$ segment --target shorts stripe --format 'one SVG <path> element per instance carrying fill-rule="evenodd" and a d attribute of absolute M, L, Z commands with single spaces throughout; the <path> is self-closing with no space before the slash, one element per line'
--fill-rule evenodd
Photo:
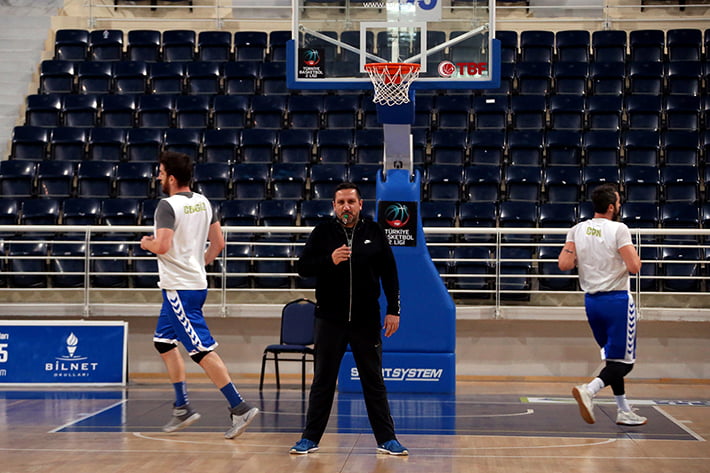
<path fill-rule="evenodd" d="M 192 344 L 197 351 L 206 351 L 210 348 L 205 347 L 193 327 L 185 312 L 181 301 L 178 292 L 173 290 L 166 290 L 167 299 L 177 319 L 183 327 Z"/>

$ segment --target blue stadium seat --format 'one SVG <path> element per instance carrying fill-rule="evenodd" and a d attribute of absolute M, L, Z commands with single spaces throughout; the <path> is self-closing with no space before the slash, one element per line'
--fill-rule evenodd
<path fill-rule="evenodd" d="M 384 135 L 382 129 L 365 129 L 354 131 L 353 150 L 353 162 L 363 164 L 382 164 L 384 157 Z"/>
<path fill-rule="evenodd" d="M 161 35 L 160 31 L 154 30 L 130 30 L 127 35 L 126 58 L 130 61 L 157 62 L 161 60 Z"/>
<path fill-rule="evenodd" d="M 259 224 L 267 227 L 272 226 L 295 226 L 297 221 L 298 213 L 298 201 L 291 199 L 276 199 L 274 200 L 262 200 L 259 204 L 258 210 L 259 212 Z M 274 235 L 278 238 L 291 236 L 289 234 Z"/>
<path fill-rule="evenodd" d="M 466 291 L 480 291 L 466 294 L 458 293 L 458 297 L 486 299 L 490 298 L 490 294 L 485 293 L 490 290 L 493 279 L 493 274 L 491 258 L 491 252 L 487 247 L 477 246 L 456 246 L 453 251 L 453 261 L 451 265 L 451 273 L 454 275 L 452 284 L 454 289 Z"/>
<path fill-rule="evenodd" d="M 697 229 L 700 225 L 700 217 L 698 204 L 686 202 L 666 202 L 661 205 L 660 212 L 660 219 L 661 227 L 670 229 L 675 228 Z M 693 235 L 669 235 L 662 237 L 664 241 L 670 244 L 676 244 L 697 243 L 697 236 Z"/>
<path fill-rule="evenodd" d="M 271 190 L 271 194 L 273 199 L 303 200 L 306 196 L 307 168 L 299 163 L 273 163 L 270 174 Z"/>
<path fill-rule="evenodd" d="M 457 201 L 450 200 L 446 201 L 441 200 L 437 201 L 429 201 L 421 202 L 420 209 L 421 215 L 421 219 L 423 227 L 446 227 L 451 228 L 455 227 L 456 219 L 458 213 L 457 208 Z M 453 241 L 452 235 L 448 234 L 427 234 L 426 237 L 427 242 L 436 242 Z"/>
<path fill-rule="evenodd" d="M 544 30 L 525 30 L 520 33 L 520 60 L 523 62 L 541 62 L 552 63 L 554 56 L 554 51 L 555 35 L 553 32 Z"/>
<path fill-rule="evenodd" d="M 98 225 L 101 208 L 101 199 L 95 198 L 71 198 L 63 200 L 62 206 L 62 221 L 64 225 Z"/>
<path fill-rule="evenodd" d="M 702 59 L 702 33 L 700 29 L 686 28 L 676 28 L 667 30 L 666 37 L 667 57 L 670 62 L 687 61 L 698 61 Z"/>
<path fill-rule="evenodd" d="M 552 89 L 552 62 L 534 62 L 526 61 L 517 63 L 515 69 L 515 74 L 517 82 L 517 92 L 522 95 L 546 95 L 550 93 Z"/>
<path fill-rule="evenodd" d="M 458 209 L 458 213 L 459 227 L 482 228 L 496 228 L 498 215 L 496 201 L 482 201 L 480 202 L 470 201 L 468 202 L 461 202 Z M 466 242 L 491 242 L 495 241 L 495 233 L 490 233 L 486 234 L 470 234 L 462 235 L 462 240 Z"/>
<path fill-rule="evenodd" d="M 86 153 L 87 132 L 85 128 L 63 127 L 52 128 L 50 138 L 48 152 L 49 159 L 57 160 L 78 161 L 85 159 Z"/>
<path fill-rule="evenodd" d="M 575 271 L 560 271 L 557 261 L 560 250 L 559 246 L 540 246 L 537 253 L 537 258 L 539 258 L 538 266 L 538 270 L 541 276 L 538 280 L 540 290 L 549 291 L 573 291 L 577 289 L 576 278 L 568 276 L 574 275 Z"/>
<path fill-rule="evenodd" d="M 585 131 L 582 138 L 586 164 L 591 165 L 618 165 L 620 161 L 620 135 L 619 131 L 590 130 L 591 131 Z"/>
<path fill-rule="evenodd" d="M 75 92 L 74 85 L 76 67 L 75 63 L 71 61 L 61 60 L 45 60 L 40 63 L 39 92 L 43 94 L 59 93 L 68 94 Z"/>
<path fill-rule="evenodd" d="M 694 166 L 686 166 L 666 165 L 661 168 L 660 182 L 663 190 L 663 202 L 688 202 L 697 204 L 700 200 L 700 176 L 698 168 Z"/>
<path fill-rule="evenodd" d="M 546 156 L 545 160 L 547 166 L 581 166 L 582 160 L 582 132 L 554 128 L 547 131 L 545 135 L 545 139 L 544 143 Z"/>
<path fill-rule="evenodd" d="M 96 61 L 78 62 L 77 71 L 77 92 L 84 94 L 104 94 L 113 93 L 113 64 L 110 62 Z"/>
<path fill-rule="evenodd" d="M 75 61 L 84 61 L 87 57 L 89 41 L 89 31 L 82 29 L 60 29 L 55 32 L 54 47 L 54 59 L 58 60 Z"/>
<path fill-rule="evenodd" d="M 326 129 L 317 131 L 316 140 L 317 147 L 316 154 L 316 162 L 326 164 L 348 164 L 351 160 L 351 152 L 353 141 L 353 131 L 344 129 Z"/>
<path fill-rule="evenodd" d="M 123 58 L 123 34 L 122 30 L 112 29 L 105 29 L 103 30 L 94 30 L 89 33 L 89 40 L 88 59 L 91 61 L 121 61 Z"/>
<path fill-rule="evenodd" d="M 311 130 L 299 129 L 287 129 L 278 132 L 278 137 L 279 157 L 281 162 L 301 163 L 307 166 L 312 160 L 314 141 L 314 134 Z"/>
<path fill-rule="evenodd" d="M 233 182 L 233 199 L 253 199 L 262 200 L 267 198 L 268 183 L 269 179 L 270 165 L 265 163 L 238 163 L 233 166 L 232 178 Z"/>
<path fill-rule="evenodd" d="M 206 129 L 203 134 L 202 153 L 202 160 L 205 162 L 213 162 L 234 163 L 237 159 L 237 152 L 240 141 L 240 132 L 236 129 Z"/>
<path fill-rule="evenodd" d="M 532 166 L 511 165 L 506 167 L 504 171 L 503 180 L 505 184 L 505 198 L 509 201 L 534 202 L 540 202 L 542 195 L 542 167 Z"/>
<path fill-rule="evenodd" d="M 700 135 L 698 131 L 676 130 L 665 130 L 661 136 L 661 142 L 663 147 L 664 163 L 667 165 L 697 166 L 700 161 Z"/>
<path fill-rule="evenodd" d="M 286 62 L 286 41 L 290 40 L 292 35 L 291 30 L 275 30 L 270 32 L 269 31 L 268 44 L 268 60 L 272 62 Z M 359 36 L 359 31 L 357 33 Z"/>
<path fill-rule="evenodd" d="M 209 128 L 210 124 L 210 119 L 212 104 L 211 105 L 212 98 L 208 95 L 186 95 L 177 97 L 175 103 L 175 127 L 184 129 L 188 128 L 195 129 L 202 129 Z"/>
<path fill-rule="evenodd" d="M 545 136 L 542 131 L 534 130 L 514 130 L 508 133 L 508 138 L 507 142 L 508 148 L 508 163 L 512 166 L 532 166 L 541 167 L 543 164 L 543 157 Z"/>
<path fill-rule="evenodd" d="M 112 187 L 115 169 L 115 165 L 113 162 L 101 161 L 82 161 L 77 164 L 76 172 L 77 178 L 77 197 L 94 197 L 107 198 L 112 196 L 113 191 Z"/>
<path fill-rule="evenodd" d="M 28 199 L 23 201 L 22 206 L 20 220 L 20 225 L 58 225 L 60 214 L 61 200 L 57 198 L 44 198 L 40 199 Z"/>
<path fill-rule="evenodd" d="M 163 32 L 162 41 L 162 57 L 164 62 L 180 62 L 193 61 L 195 56 L 196 40 L 196 32 L 188 30 L 168 30 Z"/>
<path fill-rule="evenodd" d="M 259 276 L 254 277 L 254 284 L 255 288 L 287 288 L 291 287 L 291 277 L 286 274 L 294 272 L 290 260 L 295 256 L 292 244 L 275 243 L 260 245 L 254 245 L 253 250 L 253 262 L 254 270 Z"/>
<path fill-rule="evenodd" d="M 567 62 L 588 63 L 591 57 L 591 36 L 589 31 L 585 30 L 563 30 L 555 33 L 555 47 L 556 53 L 555 57 L 557 61 Z"/>
<path fill-rule="evenodd" d="M 126 131 L 125 152 L 126 161 L 142 161 L 154 163 L 162 148 L 163 134 L 161 129 L 153 128 L 133 128 Z"/>
<path fill-rule="evenodd" d="M 222 92 L 221 83 L 222 70 L 218 62 L 200 61 L 187 63 L 185 70 L 185 90 L 188 95 L 199 95 L 203 94 L 212 95 L 218 94 Z"/>
<path fill-rule="evenodd" d="M 35 94 L 26 96 L 25 125 L 31 126 L 55 127 L 61 125 L 61 114 L 62 96 L 59 94 Z"/>
<path fill-rule="evenodd" d="M 222 202 L 220 209 L 221 219 L 222 226 L 258 226 L 258 210 L 259 200 L 253 199 L 241 199 L 239 200 L 229 200 Z M 233 232 L 230 231 L 228 238 L 232 237 Z"/>
<path fill-rule="evenodd" d="M 697 96 L 701 95 L 702 91 L 703 76 L 702 63 L 699 61 L 678 61 L 676 62 L 669 62 L 665 64 L 665 72 L 666 84 L 665 93 L 671 95 L 689 96 L 687 95 Z"/>
<path fill-rule="evenodd" d="M 129 265 L 130 246 L 126 243 L 115 243 L 108 241 L 99 241 L 91 243 L 90 250 L 91 257 L 90 272 L 91 287 L 106 288 L 125 288 L 129 286 L 130 275 L 128 277 Z M 115 239 L 115 236 L 109 237 Z"/>
<path fill-rule="evenodd" d="M 117 95 L 107 95 L 101 96 L 101 105 L 100 124 L 103 127 L 118 128 L 132 128 L 135 124 L 135 117 L 137 97 L 133 95 Z"/>
<path fill-rule="evenodd" d="M 594 61 L 598 63 L 607 62 L 612 62 L 623 63 L 626 61 L 627 49 L 627 32 L 620 30 L 601 30 L 592 32 L 592 49 Z"/>
<path fill-rule="evenodd" d="M 167 94 L 154 94 L 150 95 L 142 95 L 138 97 L 138 101 L 136 109 L 136 126 L 143 128 L 170 128 L 173 124 L 173 116 L 177 95 Z"/>
<path fill-rule="evenodd" d="M 140 204 L 138 199 L 124 197 L 120 198 L 115 198 L 103 199 L 101 206 L 100 222 L 104 225 L 114 226 L 117 225 L 138 225 L 140 214 Z"/>
<path fill-rule="evenodd" d="M 49 273 L 57 273 L 49 275 L 53 287 L 70 288 L 80 288 L 84 286 L 86 243 L 80 238 L 68 237 L 68 239 L 55 241 L 51 243 L 50 248 Z"/>
<path fill-rule="evenodd" d="M 662 250 L 662 261 L 664 273 L 666 277 L 663 279 L 662 288 L 664 291 L 675 292 L 696 292 L 700 290 L 701 284 L 700 280 L 702 256 L 698 247 L 681 246 L 683 247 L 664 247 Z M 675 278 L 685 278 L 683 279 L 673 279 Z"/>
<path fill-rule="evenodd" d="M 666 130 L 682 130 L 695 131 L 700 130 L 702 122 L 701 117 L 701 99 L 699 96 L 687 95 L 669 95 L 664 99 L 663 110 Z"/>
<path fill-rule="evenodd" d="M 91 94 L 83 95 L 76 95 L 72 94 L 63 96 L 61 109 L 62 117 L 62 122 L 64 126 L 73 127 L 97 127 L 98 121 L 99 101 L 96 95 Z"/>
<path fill-rule="evenodd" d="M 473 118 L 473 128 L 476 130 L 489 130 L 504 131 L 508 126 L 509 99 L 505 96 L 474 96 L 472 104 Z"/>
<path fill-rule="evenodd" d="M 307 226 L 314 226 L 323 221 L 333 217 L 334 213 L 331 200 L 319 199 L 321 200 L 306 200 L 301 203 L 301 224 Z"/>
<path fill-rule="evenodd" d="M 34 288 L 47 287 L 47 269 L 46 265 L 47 247 L 47 242 L 14 242 L 6 244 L 7 248 L 8 261 L 7 266 L 8 272 L 13 272 L 18 274 L 9 274 L 7 278 L 10 287 L 27 288 Z"/>
<path fill-rule="evenodd" d="M 558 61 L 553 64 L 552 74 L 554 86 L 553 93 L 560 95 L 569 95 L 582 96 L 587 94 L 588 88 L 589 64 L 586 62 L 564 62 Z"/>
<path fill-rule="evenodd" d="M 518 54 L 518 35 L 517 31 L 511 30 L 495 30 L 495 37 L 501 42 L 501 63 L 513 63 L 517 62 Z"/>
<path fill-rule="evenodd" d="M 479 34 L 458 42 L 449 46 L 449 58 L 453 63 L 468 62 L 480 62 L 485 61 L 484 57 L 488 42 L 488 36 L 484 34 Z M 468 31 L 457 30 L 451 32 L 449 36 L 451 40 L 468 32 Z M 442 49 L 438 57 L 427 57 L 431 60 L 438 61 L 445 59 Z M 427 48 L 433 47 L 433 44 L 427 43 Z M 418 47 L 415 52 L 420 52 Z"/>
<path fill-rule="evenodd" d="M 250 98 L 248 95 L 216 95 L 213 101 L 213 127 L 219 129 L 233 128 L 238 129 L 244 128 L 248 125 L 247 121 L 248 117 Z"/>
<path fill-rule="evenodd" d="M 644 130 L 630 130 L 622 135 L 622 145 L 624 153 L 624 160 L 626 165 L 658 166 L 660 162 L 661 143 L 659 134 L 654 131 Z"/>
<path fill-rule="evenodd" d="M 424 181 L 424 186 L 426 190 L 427 200 L 434 201 L 452 201 L 456 202 L 461 200 L 461 185 L 463 174 L 463 165 L 441 164 L 443 165 L 433 164 L 428 167 Z"/>
<path fill-rule="evenodd" d="M 546 128 L 546 120 L 547 108 L 546 97 L 543 95 L 518 95 L 510 97 L 510 109 L 511 125 L 514 130 L 527 130 L 540 131 Z"/>
<path fill-rule="evenodd" d="M 342 95 L 329 95 L 324 98 L 324 127 L 330 129 L 355 129 L 358 125 L 358 116 L 360 108 L 360 94 L 344 94 Z"/>
<path fill-rule="evenodd" d="M 639 228 L 657 228 L 660 221 L 659 206 L 657 202 L 626 202 L 621 206 L 620 220 L 632 229 Z M 653 235 L 641 236 L 641 243 L 656 243 L 657 237 Z"/>
<path fill-rule="evenodd" d="M 587 98 L 587 128 L 591 130 L 610 130 L 617 131 L 622 128 L 622 122 L 623 100 L 621 95 L 594 95 Z"/>
<path fill-rule="evenodd" d="M 611 95 L 620 96 L 625 92 L 626 84 L 626 68 L 624 62 L 593 62 L 590 66 L 589 74 L 590 82 L 590 93 L 597 95 Z"/>
<path fill-rule="evenodd" d="M 0 197 L 0 225 L 17 225 L 19 220 L 19 216 L 21 208 L 22 199 L 9 197 Z M 9 238 L 14 236 L 14 232 L 0 232 L 0 238 Z"/>
<path fill-rule="evenodd" d="M 659 202 L 661 196 L 660 175 L 658 167 L 654 165 L 635 165 L 623 167 L 622 176 L 622 180 L 624 187 L 624 196 L 626 201 L 637 202 Z"/>
<path fill-rule="evenodd" d="M 34 182 L 36 171 L 36 162 L 27 160 L 4 160 L 0 162 L 0 195 L 7 197 L 21 198 L 32 197 L 34 194 Z"/>
<path fill-rule="evenodd" d="M 154 225 L 154 217 L 155 211 L 159 202 L 159 199 L 144 199 L 140 204 L 141 221 L 141 225 Z"/>
<path fill-rule="evenodd" d="M 231 242 L 227 244 L 226 253 L 226 271 L 230 274 L 239 273 L 238 275 L 226 277 L 226 286 L 229 288 L 247 288 L 251 286 L 251 277 L 247 274 L 251 272 L 251 255 L 253 251 L 252 245 Z"/>
<path fill-rule="evenodd" d="M 322 96 L 306 95 L 296 95 L 288 97 L 288 103 L 287 120 L 288 128 L 295 129 L 301 129 L 316 130 L 321 127 L 321 118 L 324 108 Z"/>
<path fill-rule="evenodd" d="M 182 94 L 184 91 L 185 71 L 186 67 L 184 62 L 159 62 L 159 63 L 149 63 L 149 77 L 148 88 L 151 94 Z"/>
<path fill-rule="evenodd" d="M 532 267 L 533 249 L 525 247 L 511 247 L 505 246 L 500 248 L 500 261 L 499 265 L 501 298 L 505 300 L 521 300 L 526 301 L 530 299 L 530 294 L 525 292 L 532 288 L 532 279 L 529 277 L 532 272 Z"/>
<path fill-rule="evenodd" d="M 70 161 L 40 161 L 37 165 L 37 195 L 40 197 L 51 197 L 66 198 L 71 197 L 73 191 L 74 169 L 74 163 Z"/>
<path fill-rule="evenodd" d="M 285 63 L 279 62 L 273 63 L 261 63 L 260 77 L 261 91 L 264 95 L 289 95 L 290 91 L 286 85 L 286 67 Z"/>
<path fill-rule="evenodd" d="M 547 166 L 544 171 L 544 184 L 546 200 L 553 203 L 578 203 L 582 194 L 582 184 L 580 167 L 575 166 Z"/>
<path fill-rule="evenodd" d="M 349 181 L 357 184 L 363 199 L 376 199 L 376 184 L 377 174 L 381 171 L 382 167 L 381 164 L 356 163 L 349 166 Z"/>
<path fill-rule="evenodd" d="M 154 254 L 146 250 L 141 249 L 139 246 L 134 246 L 132 252 L 132 257 L 131 262 L 132 268 L 135 273 L 145 273 L 132 275 L 133 287 L 140 288 L 156 288 L 159 281 L 158 270 L 158 261 Z"/>
<path fill-rule="evenodd" d="M 496 202 L 500 200 L 501 171 L 499 166 L 491 165 L 483 165 L 474 164 L 465 166 L 462 183 L 464 200 L 472 202 Z"/>
<path fill-rule="evenodd" d="M 194 163 L 193 178 L 193 182 L 197 191 L 211 200 L 225 200 L 231 198 L 231 192 L 230 185 L 232 178 L 230 165 L 227 163 L 214 162 L 202 163 Z"/>
<path fill-rule="evenodd" d="M 163 150 L 182 153 L 189 155 L 194 162 L 200 161 L 199 156 L 202 139 L 202 129 L 198 128 L 169 128 L 165 130 L 163 138 Z"/>
<path fill-rule="evenodd" d="M 642 29 L 640 30 L 634 30 L 629 32 L 629 47 L 630 51 L 629 58 L 631 61 L 654 62 L 663 62 L 665 55 L 665 35 L 662 30 L 654 29 Z"/>
<path fill-rule="evenodd" d="M 472 105 L 470 96 L 452 95 L 435 96 L 434 104 L 436 111 L 436 118 L 438 129 L 443 129 L 468 130 L 470 119 L 470 112 Z"/>
<path fill-rule="evenodd" d="M 443 165 L 456 165 L 460 166 L 465 165 L 468 134 L 466 130 L 436 130 L 432 132 L 431 143 L 431 163 Z"/>
<path fill-rule="evenodd" d="M 659 95 L 663 93 L 664 89 L 664 66 L 662 62 L 634 62 L 629 63 L 627 76 L 629 84 L 628 87 L 628 92 L 632 94 L 651 95 Z"/>
<path fill-rule="evenodd" d="M 505 156 L 505 149 L 506 135 L 504 131 L 478 130 L 469 132 L 468 139 L 470 154 L 470 163 L 474 165 L 489 165 L 502 166 Z"/>
<path fill-rule="evenodd" d="M 283 95 L 255 95 L 251 101 L 251 118 L 254 128 L 265 129 L 272 129 L 279 130 L 284 128 L 287 105 L 287 97 Z"/>
<path fill-rule="evenodd" d="M 499 210 L 499 227 L 506 227 L 535 228 L 538 218 L 538 210 L 536 202 L 515 201 L 505 201 L 500 203 Z M 537 237 L 533 234 L 510 234 L 502 236 L 502 241 L 506 243 L 528 243 L 533 242 Z"/>
<path fill-rule="evenodd" d="M 580 95 L 573 95 L 554 95 L 550 97 L 549 112 L 550 117 L 549 130 L 574 130 L 581 133 L 585 126 L 585 98 Z"/>
<path fill-rule="evenodd" d="M 117 198 L 133 198 L 148 199 L 153 197 L 153 179 L 156 174 L 155 165 L 148 162 L 120 162 L 116 165 L 115 174 L 115 189 Z"/>
<path fill-rule="evenodd" d="M 269 129 L 253 128 L 255 129 L 244 129 L 241 134 L 240 161 L 247 163 L 271 163 L 276 161 L 276 148 L 278 136 L 277 130 Z"/>
<path fill-rule="evenodd" d="M 224 62 L 231 60 L 232 55 L 232 41 L 231 34 L 227 31 L 203 31 L 198 33 L 197 44 L 197 61 Z"/>
<path fill-rule="evenodd" d="M 222 65 L 223 85 L 223 90 L 225 94 L 255 94 L 257 91 L 260 72 L 260 63 L 255 61 L 240 61 L 238 62 L 227 62 Z"/>
<path fill-rule="evenodd" d="M 235 60 L 240 61 L 256 61 L 260 62 L 264 60 L 266 52 L 268 40 L 268 33 L 260 31 L 238 31 L 234 33 L 234 52 Z"/>
<path fill-rule="evenodd" d="M 325 200 L 332 201 L 337 185 L 348 179 L 348 170 L 346 164 L 317 164 L 310 167 L 310 183 L 311 199 L 318 200 Z"/>
<path fill-rule="evenodd" d="M 13 130 L 11 141 L 11 148 L 10 155 L 11 159 L 20 160 L 42 160 L 46 158 L 47 149 L 50 135 L 50 129 L 48 128 L 33 126 L 15 126 Z"/>

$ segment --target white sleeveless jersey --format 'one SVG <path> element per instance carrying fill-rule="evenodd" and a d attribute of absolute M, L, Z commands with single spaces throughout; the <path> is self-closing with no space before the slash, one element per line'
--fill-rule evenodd
<path fill-rule="evenodd" d="M 159 228 L 169 228 L 174 231 L 171 249 L 163 255 L 158 255 L 160 287 L 167 290 L 201 290 L 207 288 L 207 283 L 204 256 L 210 226 L 213 221 L 213 215 L 212 208 L 208 200 L 201 194 L 191 192 L 189 193 L 179 193 L 160 201 L 155 213 L 155 231 Z M 162 207 L 166 205 L 170 208 Z"/>
<path fill-rule="evenodd" d="M 625 264 L 618 250 L 625 246 L 633 244 L 629 229 L 625 224 L 604 218 L 594 218 L 579 223 L 570 229 L 565 240 L 575 244 L 580 285 L 583 291 L 591 294 L 610 291 L 629 290 L 629 274 Z"/>

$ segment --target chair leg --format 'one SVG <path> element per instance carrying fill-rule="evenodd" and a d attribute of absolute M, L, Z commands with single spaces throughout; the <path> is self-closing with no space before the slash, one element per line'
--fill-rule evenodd
<path fill-rule="evenodd" d="M 276 384 L 277 390 L 280 390 L 280 377 L 278 361 L 278 354 L 274 353 L 274 361 L 276 380 Z"/>
<path fill-rule="evenodd" d="M 267 356 L 266 351 L 263 355 L 262 359 L 261 370 L 259 388 L 260 392 L 263 388 L 263 385 L 265 368 L 266 360 Z"/>
<path fill-rule="evenodd" d="M 303 353 L 301 362 L 302 364 L 302 393 L 305 392 L 305 380 L 306 360 L 306 355 L 304 354 Z"/>

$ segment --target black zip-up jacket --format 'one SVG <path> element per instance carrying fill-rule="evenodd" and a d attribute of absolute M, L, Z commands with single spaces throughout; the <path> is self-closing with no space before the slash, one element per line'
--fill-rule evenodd
<path fill-rule="evenodd" d="M 374 324 L 381 326 L 381 319 L 379 301 L 381 280 L 387 303 L 386 314 L 399 315 L 399 286 L 396 263 L 386 236 L 380 225 L 361 216 L 353 230 L 351 258 L 337 265 L 333 263 L 331 255 L 335 249 L 347 244 L 348 240 L 345 227 L 335 218 L 318 224 L 312 232 L 298 261 L 298 272 L 302 277 L 316 277 L 316 316 L 324 319 L 355 323 L 359 325 Z"/>

